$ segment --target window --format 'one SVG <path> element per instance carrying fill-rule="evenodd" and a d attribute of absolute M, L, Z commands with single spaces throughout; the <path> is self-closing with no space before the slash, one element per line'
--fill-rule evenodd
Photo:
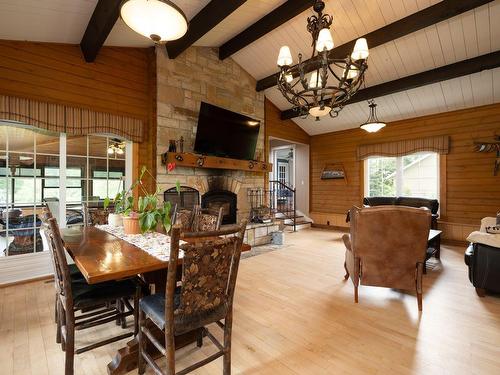
<path fill-rule="evenodd" d="M 0 257 L 27 254 L 43 251 L 40 233 L 41 222 L 38 216 L 42 207 L 46 201 L 61 226 L 82 225 L 83 216 L 81 211 L 82 203 L 86 202 L 92 205 L 101 205 L 107 196 L 112 197 L 125 186 L 125 154 L 109 155 L 107 151 L 110 143 L 110 138 L 105 136 L 68 136 L 44 132 L 28 127 L 1 123 L 0 128 Z M 64 223 L 58 218 L 62 201 L 66 214 Z M 59 155 L 62 143 L 66 143 L 67 155 Z M 61 170 L 60 165 L 66 158 L 66 168 Z M 65 198 L 60 195 L 65 191 Z"/>
<path fill-rule="evenodd" d="M 424 152 L 398 157 L 371 157 L 365 160 L 365 195 L 370 197 L 379 196 L 397 196 L 420 197 L 433 199 L 437 199 L 439 195 L 439 157 L 437 153 L 431 152 Z"/>

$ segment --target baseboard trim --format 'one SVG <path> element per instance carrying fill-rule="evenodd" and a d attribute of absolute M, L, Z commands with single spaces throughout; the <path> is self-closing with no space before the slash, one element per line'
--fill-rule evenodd
<path fill-rule="evenodd" d="M 40 281 L 48 280 L 52 280 L 54 279 L 54 275 L 53 274 L 49 274 L 49 275 L 40 276 L 34 278 L 21 280 L 13 282 L 0 284 L 0 289 L 12 286 L 20 285 L 33 282 Z"/>
<path fill-rule="evenodd" d="M 313 223 L 312 222 L 311 227 L 320 229 L 324 229 L 328 230 L 337 231 L 349 232 L 349 227 L 345 227 L 329 225 Z"/>

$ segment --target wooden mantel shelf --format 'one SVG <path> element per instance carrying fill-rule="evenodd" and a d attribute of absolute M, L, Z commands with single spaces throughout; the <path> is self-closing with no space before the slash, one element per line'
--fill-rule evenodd
<path fill-rule="evenodd" d="M 211 156 L 207 156 L 191 153 L 181 153 L 167 152 L 162 155 L 162 160 L 163 164 L 172 163 L 176 163 L 177 166 L 201 168 L 226 169 L 233 170 L 238 170 L 261 173 L 272 171 L 272 165 L 273 164 L 259 161 L 253 161 Z"/>

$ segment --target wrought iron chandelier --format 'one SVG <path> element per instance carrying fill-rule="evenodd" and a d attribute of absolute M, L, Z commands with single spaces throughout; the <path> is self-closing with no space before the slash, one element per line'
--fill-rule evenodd
<path fill-rule="evenodd" d="M 335 118 L 342 109 L 344 104 L 358 91 L 364 81 L 365 73 L 368 67 L 367 60 L 369 53 L 366 38 L 358 39 L 351 54 L 343 59 L 329 57 L 329 53 L 334 47 L 333 39 L 329 29 L 333 21 L 333 17 L 323 13 L 325 2 L 317 0 L 312 8 L 317 14 L 307 18 L 307 30 L 311 34 L 313 51 L 310 59 L 302 62 L 302 54 L 298 55 L 298 64 L 294 65 L 289 46 L 281 46 L 277 63 L 280 68 L 280 72 L 277 83 L 280 91 L 286 99 L 300 111 L 300 115 L 313 115 L 318 121 L 320 117 L 328 115 Z M 306 77 L 307 72 L 313 72 L 310 76 Z"/>

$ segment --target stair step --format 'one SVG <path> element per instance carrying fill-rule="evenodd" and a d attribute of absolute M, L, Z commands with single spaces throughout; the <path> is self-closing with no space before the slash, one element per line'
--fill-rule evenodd
<path fill-rule="evenodd" d="M 295 225 L 299 225 L 312 224 L 312 221 L 304 220 L 302 221 L 296 221 Z M 292 226 L 294 225 L 293 220 L 292 222 L 286 223 L 283 224 L 287 226 Z"/>

